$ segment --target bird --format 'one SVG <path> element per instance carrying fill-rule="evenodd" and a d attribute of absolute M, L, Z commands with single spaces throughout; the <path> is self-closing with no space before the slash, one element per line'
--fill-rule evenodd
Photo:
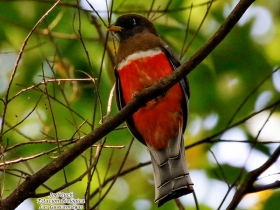
<path fill-rule="evenodd" d="M 155 193 L 155 201 L 159 207 L 171 200 L 193 192 L 193 183 L 190 177 L 187 165 L 184 144 L 183 134 L 186 127 L 188 115 L 188 102 L 190 95 L 188 77 L 181 80 L 172 87 L 144 105 L 130 117 L 126 121 L 127 126 L 134 137 L 147 147 L 150 155 L 154 173 Z M 111 32 L 113 37 L 119 41 L 119 45 L 116 57 L 115 73 L 116 79 L 116 98 L 118 109 L 121 110 L 136 95 L 146 88 L 150 87 L 169 75 L 181 65 L 178 58 L 174 54 L 169 46 L 160 38 L 156 29 L 152 22 L 146 18 L 137 14 L 126 14 L 117 18 L 116 22 L 106 29 Z"/>

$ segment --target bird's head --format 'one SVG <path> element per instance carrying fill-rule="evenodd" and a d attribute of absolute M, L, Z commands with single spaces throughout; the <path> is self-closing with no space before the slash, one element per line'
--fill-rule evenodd
<path fill-rule="evenodd" d="M 117 19 L 116 23 L 108 27 L 108 31 L 110 31 L 114 33 L 120 42 L 122 42 L 131 37 L 146 30 L 147 31 L 157 36 L 157 32 L 155 26 L 146 18 L 142 16 L 134 14 L 127 14 L 122 16 L 121 16 Z"/>

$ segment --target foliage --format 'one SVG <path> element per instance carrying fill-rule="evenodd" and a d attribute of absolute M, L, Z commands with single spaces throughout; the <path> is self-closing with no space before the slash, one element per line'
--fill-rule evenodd
<path fill-rule="evenodd" d="M 1 198 L 5 198 L 24 181 L 71 147 L 84 136 L 118 113 L 111 91 L 114 84 L 114 58 L 118 45 L 106 29 L 120 14 L 133 12 L 147 16 L 153 21 L 162 39 L 166 41 L 180 58 L 183 63 L 203 46 L 224 21 L 236 1 L 184 1 L 178 0 L 166 1 L 137 2 L 115 0 L 108 5 L 111 17 L 104 11 L 91 12 L 80 8 L 78 1 L 62 1 L 46 14 L 56 1 L 43 1 L 0 1 L 0 56 L 1 164 Z M 189 123 L 185 135 L 185 142 L 187 150 L 187 160 L 194 183 L 200 209 L 225 209 L 235 193 L 237 188 L 246 178 L 249 172 L 263 164 L 274 152 L 280 141 L 279 125 L 280 121 L 279 94 L 280 72 L 277 68 L 280 62 L 279 51 L 279 5 L 276 0 L 270 2 L 262 1 L 255 2 L 244 16 L 223 41 L 189 76 L 191 90 Z M 73 192 L 75 198 L 85 199 L 85 209 L 139 209 L 154 209 L 154 190 L 152 170 L 146 148 L 136 141 L 122 124 L 107 135 L 39 187 L 31 197 L 36 210 L 39 206 L 37 198 L 49 196 L 51 192 Z M 267 189 L 264 187 L 279 179 L 279 163 L 274 163 L 275 172 L 257 181 L 258 187 L 263 187 L 260 193 L 254 193 L 256 200 L 250 204 L 251 197 L 246 196 L 238 208 L 253 208 L 254 204 L 266 209 L 279 205 L 277 199 L 279 182 Z M 179 200 L 189 209 L 196 209 L 194 198 L 190 194 Z M 165 205 L 160 209 L 178 209 L 173 201 Z M 263 157 L 257 164 L 254 160 L 259 157 Z M 37 28 L 33 26 L 42 18 Z M 260 23 L 261 18 L 268 22 Z M 236 156 L 240 157 L 241 161 L 237 160 Z M 223 186 L 221 190 L 216 186 Z"/>

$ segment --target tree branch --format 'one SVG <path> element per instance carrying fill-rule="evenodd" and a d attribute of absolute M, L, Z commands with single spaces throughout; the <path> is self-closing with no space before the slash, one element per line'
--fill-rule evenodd
<path fill-rule="evenodd" d="M 227 209 L 229 210 L 234 209 L 236 209 L 237 206 L 242 199 L 245 194 L 254 192 L 261 191 L 261 188 L 259 187 L 254 187 L 253 184 L 261 174 L 273 164 L 278 158 L 280 154 L 280 145 L 263 165 L 258 168 L 254 170 L 249 173 L 244 181 L 240 186 L 236 192 L 235 195 L 232 200 Z M 272 188 L 279 187 L 279 181 L 274 183 L 269 186 Z M 269 188 L 266 188 L 270 185 L 266 185 L 266 187 L 264 186 L 263 185 L 263 190 L 267 189 Z"/>
<path fill-rule="evenodd" d="M 247 193 L 254 193 L 270 189 L 275 189 L 280 188 L 280 181 L 278 180 L 276 180 L 276 181 L 270 184 L 264 185 L 259 185 L 253 186 L 248 189 L 247 188 Z"/>
<path fill-rule="evenodd" d="M 104 122 L 102 125 L 94 130 L 89 134 L 81 139 L 71 148 L 63 153 L 56 159 L 45 166 L 21 184 L 6 198 L 0 201 L 0 208 L 7 210 L 14 209 L 22 202 L 26 199 L 34 195 L 37 188 L 56 173 L 70 163 L 88 148 L 99 140 L 126 120 L 128 116 L 130 116 L 135 112 L 144 104 L 164 92 L 170 88 L 188 74 L 208 56 L 215 48 L 227 35 L 245 12 L 254 1 L 255 0 L 241 0 L 218 30 L 206 44 L 186 62 L 169 76 L 160 81 L 158 84 L 144 90 L 133 98 L 130 103 L 128 103 L 126 107 L 113 117 Z"/>

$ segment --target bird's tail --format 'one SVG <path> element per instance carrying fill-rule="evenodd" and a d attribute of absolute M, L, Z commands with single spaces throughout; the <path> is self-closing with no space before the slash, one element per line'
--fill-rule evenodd
<path fill-rule="evenodd" d="M 148 146 L 151 157 L 153 167 L 154 171 L 155 189 L 155 202 L 158 202 L 159 207 L 169 200 L 188 194 L 193 192 L 193 184 L 190 178 L 187 167 L 183 137 L 178 137 L 182 139 L 173 139 L 169 141 L 167 148 L 161 150 L 157 150 Z"/>

